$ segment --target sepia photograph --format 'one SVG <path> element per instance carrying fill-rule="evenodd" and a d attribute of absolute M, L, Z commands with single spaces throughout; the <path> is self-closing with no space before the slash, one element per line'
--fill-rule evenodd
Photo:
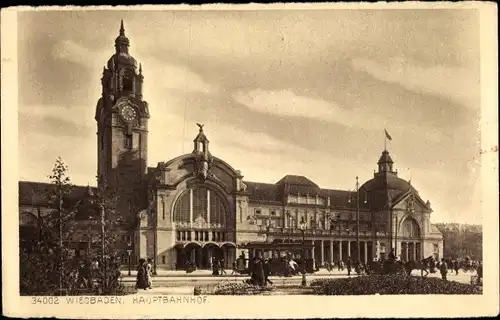
<path fill-rule="evenodd" d="M 376 7 L 276 9 L 257 8 L 149 7 L 42 9 L 27 8 L 16 12 L 17 93 L 15 109 L 17 132 L 12 142 L 17 150 L 16 178 L 17 206 L 9 214 L 18 226 L 15 240 L 1 245 L 16 247 L 17 291 L 21 297 L 29 297 L 32 304 L 91 303 L 123 304 L 124 298 L 142 305 L 163 299 L 171 303 L 196 303 L 220 296 L 300 296 L 304 299 L 325 296 L 484 296 L 483 283 L 498 287 L 498 256 L 488 267 L 496 279 L 483 278 L 483 264 L 489 257 L 483 234 L 486 215 L 498 215 L 498 207 L 485 213 L 485 178 L 498 198 L 498 172 L 484 176 L 483 154 L 498 160 L 496 143 L 484 149 L 483 108 L 498 109 L 484 100 L 480 9 L 472 8 L 389 8 Z M 6 25 L 2 16 L 2 51 Z M 2 156 L 2 171 L 7 170 Z M 2 142 L 2 154 L 8 150 Z"/>

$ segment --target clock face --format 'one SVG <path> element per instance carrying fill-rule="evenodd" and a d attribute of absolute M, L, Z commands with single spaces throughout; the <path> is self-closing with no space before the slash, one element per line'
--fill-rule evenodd
<path fill-rule="evenodd" d="M 122 117 L 127 121 L 132 121 L 136 118 L 137 114 L 136 110 L 132 107 L 130 105 L 126 105 L 122 107 L 121 112 Z"/>

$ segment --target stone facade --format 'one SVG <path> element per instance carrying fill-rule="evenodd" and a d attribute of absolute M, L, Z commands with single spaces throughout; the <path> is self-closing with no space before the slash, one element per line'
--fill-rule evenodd
<path fill-rule="evenodd" d="M 430 223 L 431 207 L 429 201 L 423 201 L 414 187 L 408 182 L 400 178 L 393 169 L 393 162 L 387 150 L 382 152 L 374 178 L 358 186 L 357 192 L 324 189 L 302 176 L 287 175 L 275 184 L 244 181 L 241 172 L 210 153 L 209 141 L 200 123 L 199 133 L 193 141 L 193 151 L 166 162 L 158 163 L 156 167 L 147 167 L 149 106 L 142 98 L 142 68 L 128 52 L 129 42 L 122 24 L 119 37 L 115 41 L 116 51 L 104 69 L 102 81 L 102 96 L 97 103 L 95 120 L 97 124 L 99 184 L 106 185 L 119 195 L 119 213 L 127 218 L 128 224 L 122 231 L 124 235 L 124 251 L 131 245 L 133 262 L 142 257 L 153 257 L 157 268 L 173 269 L 182 268 L 185 261 L 194 259 L 200 268 L 207 268 L 212 256 L 223 258 L 228 267 L 235 259 L 238 245 L 254 241 L 304 240 L 315 245 L 306 256 L 320 264 L 357 257 L 358 241 L 359 236 L 359 258 L 364 261 L 385 255 L 392 249 L 405 260 L 418 259 L 432 255 L 442 258 L 442 235 Z M 20 182 L 20 224 L 25 227 L 35 227 L 39 216 L 46 206 L 35 199 L 39 190 L 50 186 L 31 182 Z M 74 198 L 82 197 L 85 187 L 77 187 Z"/>

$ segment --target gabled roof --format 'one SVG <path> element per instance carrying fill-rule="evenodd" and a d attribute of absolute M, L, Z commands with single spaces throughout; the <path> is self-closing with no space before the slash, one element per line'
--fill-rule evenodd
<path fill-rule="evenodd" d="M 47 196 L 53 191 L 55 187 L 53 184 L 40 182 L 21 181 L 20 180 L 18 184 L 19 188 L 19 205 L 40 206 L 44 206 L 48 205 L 48 201 Z M 69 205 L 74 205 L 78 201 L 82 199 L 87 195 L 89 188 L 88 186 L 76 186 L 72 186 L 72 187 L 66 203 Z M 97 188 L 91 187 L 90 188 L 93 192 L 97 192 Z"/>
<path fill-rule="evenodd" d="M 270 184 L 254 182 L 244 181 L 247 186 L 247 191 L 249 194 L 249 199 L 259 201 L 281 201 L 280 196 L 278 192 L 279 191 L 277 185 L 273 184 Z"/>
<path fill-rule="evenodd" d="M 314 183 L 305 177 L 288 175 L 275 184 L 244 181 L 247 186 L 247 191 L 249 194 L 249 200 L 260 202 L 278 202 L 282 203 L 285 199 L 283 197 L 289 194 L 296 195 L 299 193 L 305 196 L 308 192 L 311 197 L 313 197 L 317 195 L 323 198 L 325 202 L 323 206 L 327 205 L 326 200 L 329 196 L 330 200 L 330 207 L 337 208 L 345 208 L 356 209 L 356 194 L 347 190 L 321 189 Z M 360 198 L 359 205 L 360 209 L 369 209 L 368 203 L 364 203 L 365 197 L 363 193 L 360 193 Z M 295 184 L 288 184 L 284 181 L 302 183 L 301 185 Z M 293 204 L 298 205 L 311 206 L 311 204 Z"/>
<path fill-rule="evenodd" d="M 284 177 L 275 184 L 280 185 L 286 184 L 288 185 L 307 186 L 312 187 L 319 188 L 319 186 L 304 176 L 294 175 L 287 175 Z"/>

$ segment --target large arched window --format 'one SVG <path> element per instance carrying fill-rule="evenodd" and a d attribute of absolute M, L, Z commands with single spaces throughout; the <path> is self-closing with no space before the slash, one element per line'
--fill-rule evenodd
<path fill-rule="evenodd" d="M 402 235 L 405 237 L 419 237 L 420 235 L 420 230 L 417 222 L 412 218 L 408 218 L 403 222 L 402 229 Z"/>
<path fill-rule="evenodd" d="M 213 225 L 221 224 L 221 227 L 225 226 L 226 220 L 226 211 L 224 199 L 216 192 L 207 188 L 202 187 L 188 190 L 182 194 L 175 204 L 173 217 L 175 222 L 183 222 L 181 223 L 202 221 L 204 223 L 209 223 Z"/>

